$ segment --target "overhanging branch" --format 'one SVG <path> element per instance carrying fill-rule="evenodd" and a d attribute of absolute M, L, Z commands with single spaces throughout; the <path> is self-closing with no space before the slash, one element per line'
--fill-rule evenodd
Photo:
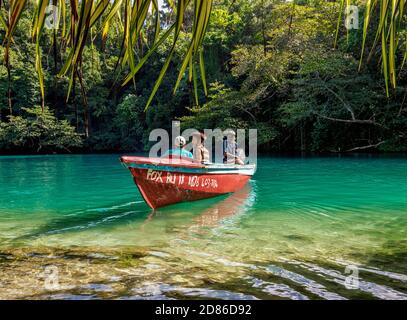
<path fill-rule="evenodd" d="M 346 152 L 351 152 L 360 150 L 364 150 L 374 148 L 376 148 L 381 145 L 387 142 L 386 139 L 385 141 L 381 141 L 375 144 L 368 145 L 359 147 L 357 147 L 350 149 L 346 150 Z"/>

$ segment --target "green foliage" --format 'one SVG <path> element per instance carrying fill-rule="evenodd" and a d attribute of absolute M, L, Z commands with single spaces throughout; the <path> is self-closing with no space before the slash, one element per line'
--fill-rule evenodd
<path fill-rule="evenodd" d="M 345 131 L 360 120 L 366 121 L 365 126 L 369 124 L 375 109 L 375 104 L 379 101 L 385 102 L 384 96 L 379 94 L 380 90 L 372 77 L 368 74 L 355 74 L 354 70 L 357 66 L 357 61 L 348 55 L 332 50 L 324 51 L 306 51 L 299 69 L 295 74 L 294 78 L 289 80 L 289 85 L 292 89 L 286 101 L 282 103 L 279 109 L 282 125 L 288 128 L 292 128 L 307 123 L 313 123 L 313 128 L 309 128 L 311 149 L 315 151 L 329 151 L 338 150 L 342 147 L 351 149 L 351 141 Z M 343 133 L 333 139 L 331 135 L 326 135 L 326 131 L 335 131 Z M 380 128 L 376 128 L 376 133 L 381 133 Z"/>
<path fill-rule="evenodd" d="M 217 83 L 212 83 L 210 90 L 210 101 L 201 107 L 194 107 L 190 108 L 191 115 L 179 118 L 182 122 L 183 127 L 188 128 L 202 129 L 209 128 L 220 128 L 224 130 L 230 128 L 239 128 L 241 129 L 258 128 L 258 143 L 263 144 L 267 143 L 273 140 L 277 134 L 275 130 L 269 123 L 265 122 L 259 121 L 253 113 L 255 108 L 250 108 L 247 100 L 252 98 L 244 95 L 244 93 L 226 88 L 223 84 Z"/>
<path fill-rule="evenodd" d="M 20 50 L 10 50 L 10 60 L 11 70 L 10 75 L 11 97 L 14 111 L 18 112 L 23 106 L 38 104 L 40 101 L 39 86 L 35 71 L 34 64 L 30 61 L 35 53 L 34 46 L 28 43 Z M 0 113 L 4 109 L 8 109 L 8 88 L 9 84 L 8 80 L 7 69 L 3 62 L 0 65 Z M 4 57 L 4 47 L 0 45 L 0 57 Z"/>
<path fill-rule="evenodd" d="M 143 146 L 142 142 L 145 126 L 145 113 L 144 115 L 145 100 L 135 95 L 131 94 L 124 98 L 122 102 L 117 106 L 116 113 L 114 120 L 114 125 L 120 133 L 120 146 L 125 150 L 132 150 L 136 149 L 141 150 Z"/>
<path fill-rule="evenodd" d="M 306 1 L 302 3 L 270 3 L 266 1 L 258 1 L 244 7 L 242 18 L 253 15 L 257 17 L 254 21 L 248 21 L 243 24 L 254 36 L 242 44 L 237 44 L 231 52 L 230 67 L 234 81 L 215 85 L 209 102 L 202 106 L 190 109 L 191 114 L 182 118 L 185 126 L 198 127 L 258 127 L 260 147 L 269 150 L 350 151 L 377 149 L 391 151 L 404 150 L 403 143 L 406 137 L 406 116 L 404 106 L 405 97 L 400 90 L 389 99 L 385 97 L 386 93 L 379 68 L 366 68 L 358 73 L 358 56 L 360 49 L 356 44 L 361 42 L 361 33 L 353 32 L 343 36 L 339 42 L 349 44 L 340 50 L 333 49 L 337 4 L 317 1 L 313 3 Z M 405 81 L 405 74 L 401 72 L 399 82 Z M 263 15 L 262 10 L 268 13 Z"/>
<path fill-rule="evenodd" d="M 369 62 L 359 65 L 364 29 L 346 31 L 341 28 L 334 48 L 339 3 L 316 0 L 305 0 L 290 2 L 275 0 L 215 0 L 203 47 L 203 53 L 209 94 L 205 98 L 202 81 L 189 82 L 191 73 L 179 78 L 178 74 L 189 48 L 194 17 L 192 8 L 185 10 L 184 24 L 177 35 L 172 31 L 125 86 L 121 82 L 129 73 L 129 50 L 123 41 L 124 13 L 114 15 L 104 37 L 100 33 L 106 26 L 97 22 L 83 45 L 81 59 L 77 66 L 81 74 L 72 85 L 70 99 L 66 98 L 72 74 L 58 75 L 69 54 L 69 42 L 61 41 L 61 28 L 54 34 L 53 30 L 44 30 L 40 38 L 41 58 L 44 79 L 46 108 L 43 115 L 39 114 L 41 99 L 35 60 L 36 48 L 32 36 L 33 9 L 24 11 L 13 34 L 13 40 L 9 52 L 10 82 L 5 57 L 6 44 L 0 45 L 0 122 L 1 133 L 0 146 L 1 152 L 64 152 L 68 149 L 83 151 L 140 151 L 149 149 L 148 133 L 155 128 L 170 129 L 172 119 L 181 119 L 183 128 L 257 128 L 260 149 L 267 151 L 332 151 L 363 150 L 404 151 L 407 137 L 406 85 L 407 71 L 401 68 L 396 76 L 398 85 L 386 98 L 386 85 L 383 79 L 380 43 L 374 45 L 375 35 L 367 32 L 364 51 L 364 62 L 372 51 Z M 137 65 L 152 47 L 154 18 L 146 21 L 146 28 L 133 46 L 134 64 Z M 173 56 L 148 111 L 143 111 L 170 51 Z M 167 27 L 174 23 L 175 17 L 171 11 L 161 11 L 162 26 Z M 201 74 L 199 53 L 195 52 L 192 64 L 199 79 Z M 372 13 L 369 25 L 374 29 L 378 27 L 379 17 Z M 403 60 L 402 50 L 396 50 L 397 63 Z M 178 80 L 179 87 L 176 93 L 171 93 Z M 0 39 L 6 31 L 0 25 Z M 405 29 L 397 33 L 406 38 Z M 172 45 L 177 37 L 177 44 L 172 52 Z M 28 1 L 29 8 L 33 8 L 33 1 Z M 165 28 L 159 32 L 161 37 L 166 32 Z M 360 5 L 361 14 L 366 8 Z M 41 121 L 48 125 L 39 127 Z M 402 39 L 398 46 L 405 45 Z M 9 107 L 11 101 L 12 115 Z"/>
<path fill-rule="evenodd" d="M 9 122 L 0 122 L 0 150 L 10 150 L 14 151 L 25 150 L 29 150 L 37 152 L 42 151 L 70 151 L 70 148 L 76 148 L 81 146 L 82 142 L 81 136 L 75 132 L 74 128 L 65 120 L 58 120 L 46 106 L 42 112 L 41 106 L 33 108 L 21 108 L 25 113 L 25 117 L 19 116 L 9 116 Z"/>

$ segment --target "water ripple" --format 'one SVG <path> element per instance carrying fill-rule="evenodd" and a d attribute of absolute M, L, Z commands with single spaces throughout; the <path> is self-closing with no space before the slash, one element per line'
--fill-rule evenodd
<path fill-rule="evenodd" d="M 135 293 L 140 297 L 161 297 L 166 294 L 172 293 L 176 293 L 181 294 L 185 296 L 192 297 L 198 297 L 212 299 L 237 300 L 258 300 L 255 296 L 223 290 L 217 290 L 205 288 L 192 288 L 176 286 L 168 284 L 162 283 L 152 283 L 146 285 L 142 287 L 134 288 L 133 291 Z"/>
<path fill-rule="evenodd" d="M 407 294 L 402 293 L 387 286 L 377 284 L 359 279 L 358 290 L 368 293 L 380 299 L 399 300 L 407 300 Z M 338 271 L 326 269 L 317 265 L 312 264 L 308 263 L 302 263 L 300 264 L 309 270 L 318 274 L 327 276 L 327 280 L 335 282 L 341 285 L 345 286 L 346 276 L 342 275 Z"/>
<path fill-rule="evenodd" d="M 326 290 L 326 288 L 322 285 L 313 280 L 309 279 L 304 276 L 294 272 L 286 270 L 277 266 L 271 265 L 266 268 L 266 270 L 274 275 L 284 278 L 299 284 L 303 286 L 308 291 L 322 298 L 330 300 L 345 300 L 347 299 L 335 293 Z"/>
<path fill-rule="evenodd" d="M 288 298 L 292 300 L 309 300 L 309 298 L 288 286 L 289 285 L 268 282 L 254 277 L 246 277 L 252 284 L 254 288 L 261 288 L 262 291 L 273 296 L 284 298 Z"/>

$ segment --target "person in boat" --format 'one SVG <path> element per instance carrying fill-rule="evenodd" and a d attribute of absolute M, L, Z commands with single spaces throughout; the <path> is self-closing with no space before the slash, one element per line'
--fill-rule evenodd
<path fill-rule="evenodd" d="M 236 135 L 234 131 L 232 130 L 227 130 L 226 135 L 223 140 L 223 163 L 228 164 L 236 164 L 243 165 L 244 163 L 242 159 L 238 156 L 238 149 L 236 141 Z"/>
<path fill-rule="evenodd" d="M 186 141 L 184 137 L 182 136 L 177 136 L 174 142 L 175 148 L 170 149 L 165 152 L 163 156 L 166 157 L 172 156 L 173 157 L 182 157 L 193 158 L 193 154 L 189 151 L 185 149 Z"/>
<path fill-rule="evenodd" d="M 241 164 L 243 165 L 245 162 L 246 157 L 245 152 L 243 148 L 237 148 L 236 151 L 236 155 L 239 162 L 238 164 Z M 241 163 L 240 162 L 241 160 Z"/>
<path fill-rule="evenodd" d="M 193 134 L 192 138 L 193 152 L 193 158 L 195 162 L 202 163 L 207 163 L 210 161 L 209 158 L 209 152 L 207 148 L 204 145 L 206 139 L 206 135 L 203 133 L 198 131 Z"/>

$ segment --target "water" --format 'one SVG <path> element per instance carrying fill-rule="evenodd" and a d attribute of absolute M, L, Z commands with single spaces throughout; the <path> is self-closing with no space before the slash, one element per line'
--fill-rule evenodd
<path fill-rule="evenodd" d="M 405 158 L 354 157 L 300 158 L 260 158 L 257 174 L 244 189 L 234 194 L 190 203 L 183 203 L 153 211 L 144 203 L 127 170 L 120 165 L 117 155 L 74 155 L 60 156 L 0 157 L 0 298 L 95 299 L 99 298 L 142 299 L 214 298 L 229 299 L 407 299 L 407 162 Z"/>

